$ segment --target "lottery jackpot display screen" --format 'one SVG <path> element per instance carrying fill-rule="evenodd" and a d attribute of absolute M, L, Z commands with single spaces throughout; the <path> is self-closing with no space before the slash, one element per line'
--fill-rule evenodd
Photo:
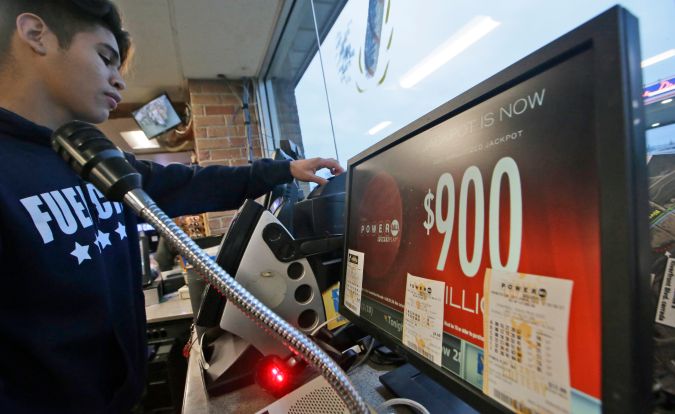
<path fill-rule="evenodd" d="M 344 273 L 341 283 L 341 313 L 408 357 L 410 361 L 481 412 L 584 413 L 641 412 L 649 395 L 649 331 L 639 321 L 645 314 L 646 283 L 642 277 L 646 228 L 644 136 L 634 120 L 639 118 L 639 56 L 636 20 L 617 6 L 449 102 L 349 161 Z M 626 361 L 642 361 L 644 366 L 638 369 Z"/>

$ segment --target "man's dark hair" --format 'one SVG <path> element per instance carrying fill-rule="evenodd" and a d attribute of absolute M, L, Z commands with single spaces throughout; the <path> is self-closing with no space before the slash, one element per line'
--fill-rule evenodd
<path fill-rule="evenodd" d="M 16 17 L 22 13 L 32 13 L 41 17 L 56 36 L 62 49 L 68 49 L 73 38 L 77 33 L 89 31 L 97 26 L 101 26 L 111 31 L 117 41 L 120 53 L 120 59 L 122 66 L 126 63 L 131 51 L 131 41 L 129 33 L 123 29 L 120 14 L 116 6 L 109 0 L 0 0 L 0 64 L 4 63 L 8 54 L 12 36 L 16 29 L 15 23 Z"/>

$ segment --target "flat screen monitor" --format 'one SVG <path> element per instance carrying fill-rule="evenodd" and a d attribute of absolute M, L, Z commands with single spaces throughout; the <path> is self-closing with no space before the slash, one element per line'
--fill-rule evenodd
<path fill-rule="evenodd" d="M 134 119 L 145 134 L 147 138 L 153 138 L 181 124 L 181 120 L 173 106 L 167 94 L 164 93 L 150 101 L 138 109 L 131 113 Z"/>
<path fill-rule="evenodd" d="M 637 19 L 617 6 L 535 52 L 349 160 L 346 208 L 344 268 L 341 280 L 340 313 L 406 357 L 414 365 L 481 413 L 500 412 L 547 413 L 647 413 L 650 393 L 653 308 L 649 304 L 648 242 L 645 149 L 640 92 L 640 58 Z"/>

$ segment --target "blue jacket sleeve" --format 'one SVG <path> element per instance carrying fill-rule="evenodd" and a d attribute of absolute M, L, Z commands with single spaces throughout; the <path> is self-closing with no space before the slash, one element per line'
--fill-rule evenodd
<path fill-rule="evenodd" d="M 143 177 L 143 188 L 165 213 L 171 217 L 214 211 L 230 210 L 238 208 L 246 199 L 259 197 L 269 191 L 276 185 L 290 181 L 294 178 L 290 173 L 290 161 L 275 161 L 268 159 L 257 160 L 251 165 L 231 167 L 227 166 L 190 167 L 180 164 L 172 164 L 165 166 L 149 161 L 138 160 L 131 154 L 126 154 L 127 158 Z"/>

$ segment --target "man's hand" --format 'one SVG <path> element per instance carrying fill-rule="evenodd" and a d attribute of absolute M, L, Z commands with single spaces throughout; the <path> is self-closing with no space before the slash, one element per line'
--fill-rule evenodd
<path fill-rule="evenodd" d="M 320 185 L 326 184 L 327 180 L 316 175 L 316 171 L 327 167 L 333 175 L 343 174 L 344 170 L 335 159 L 329 158 L 315 158 L 300 160 L 293 160 L 290 164 L 290 171 L 293 177 L 302 181 L 309 181 L 314 182 Z"/>

